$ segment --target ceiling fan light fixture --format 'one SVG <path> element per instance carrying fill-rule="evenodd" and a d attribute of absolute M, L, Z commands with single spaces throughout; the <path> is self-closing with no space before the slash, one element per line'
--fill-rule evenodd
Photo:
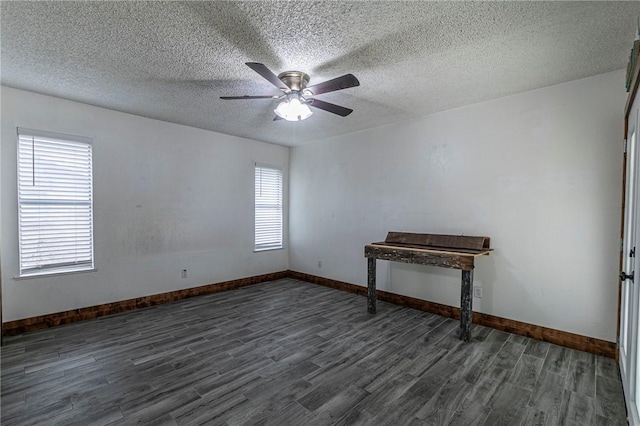
<path fill-rule="evenodd" d="M 299 71 L 286 71 L 276 76 L 270 69 L 263 64 L 254 62 L 249 62 L 245 64 L 283 92 L 278 96 L 261 95 L 231 96 L 220 96 L 224 100 L 253 99 L 283 99 L 274 111 L 276 115 L 274 121 L 282 119 L 289 121 L 301 121 L 311 116 L 312 112 L 309 106 L 343 117 L 349 116 L 354 110 L 315 98 L 317 95 L 359 86 L 359 80 L 352 74 L 347 74 L 306 88 L 310 79 L 308 75 Z"/>
<path fill-rule="evenodd" d="M 279 103 L 277 107 L 274 111 L 276 115 L 288 121 L 301 121 L 311 116 L 312 112 L 308 105 L 300 98 L 299 94 L 289 94 L 285 100 Z"/>

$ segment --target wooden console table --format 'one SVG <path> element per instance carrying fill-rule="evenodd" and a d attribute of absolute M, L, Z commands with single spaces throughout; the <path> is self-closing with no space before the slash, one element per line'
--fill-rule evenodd
<path fill-rule="evenodd" d="M 376 259 L 391 261 L 435 266 L 462 270 L 460 317 L 460 339 L 466 342 L 470 340 L 470 329 L 472 320 L 473 274 L 475 258 L 481 256 L 490 254 L 490 237 L 481 237 L 393 232 L 389 232 L 384 242 L 373 243 L 365 246 L 364 254 L 368 261 L 368 312 L 372 314 L 376 313 Z"/>

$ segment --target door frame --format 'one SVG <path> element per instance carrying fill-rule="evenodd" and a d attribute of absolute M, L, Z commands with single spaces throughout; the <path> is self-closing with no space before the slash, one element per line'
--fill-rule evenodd
<path fill-rule="evenodd" d="M 640 86 L 640 66 L 635 69 L 625 107 L 624 114 L 624 127 L 623 131 L 625 148 L 623 153 L 622 164 L 622 201 L 620 223 L 620 236 L 619 271 L 623 271 L 625 263 L 625 253 L 623 249 L 623 244 L 625 232 L 625 209 L 627 205 L 626 193 L 628 184 L 627 179 L 627 146 L 630 116 L 633 111 L 634 102 Z M 616 360 L 620 370 L 621 360 L 620 348 L 621 336 L 621 315 L 623 282 L 619 277 L 618 282 L 618 300 L 616 341 Z M 640 424 L 640 419 L 636 418 L 636 413 L 628 413 L 629 404 L 634 404 L 634 401 L 625 401 L 625 405 L 627 409 L 627 420 L 633 422 L 630 424 Z M 638 131 L 640 116 L 637 110 L 633 121 L 636 126 L 636 140 L 639 136 Z M 630 393 L 631 389 L 624 388 L 625 399 L 631 397 Z M 640 281 L 631 289 L 636 293 L 635 289 L 640 285 Z M 639 141 L 636 141 L 636 149 L 640 149 Z M 625 379 L 621 377 L 624 387 Z M 639 163 L 636 167 L 640 166 Z"/>
<path fill-rule="evenodd" d="M 620 297 L 617 346 L 619 370 L 624 391 L 627 416 L 630 425 L 635 426 L 640 425 L 640 414 L 638 409 L 640 382 L 638 356 L 638 317 L 640 296 L 638 283 L 631 279 L 620 280 L 619 299 Z M 635 271 L 640 271 L 638 263 L 639 258 L 630 253 L 635 253 L 635 247 L 640 247 L 640 221 L 638 215 L 640 192 L 640 176 L 638 168 L 640 164 L 640 150 L 638 145 L 639 123 L 638 108 L 635 108 L 630 116 L 630 130 L 628 134 L 625 153 L 627 160 L 626 186 L 625 197 L 626 208 L 625 215 L 625 230 L 622 245 L 622 266 L 621 271 L 633 277 Z"/>
<path fill-rule="evenodd" d="M 626 193 L 627 185 L 626 179 L 627 165 L 627 151 L 625 147 L 623 154 L 622 165 L 622 202 L 620 216 L 620 238 L 621 244 L 619 256 L 619 266 L 618 270 L 621 272 L 624 264 L 624 254 L 622 248 L 622 242 L 624 238 L 625 226 Z M 629 122 L 629 117 L 631 113 L 636 96 L 640 86 L 640 66 L 637 66 L 634 72 L 624 111 L 624 121 L 623 138 L 625 145 L 628 138 Z M 620 322 L 622 287 L 622 281 L 618 278 L 618 297 L 617 328 L 616 334 L 619 339 L 620 333 Z M 616 359 L 619 363 L 619 348 L 616 346 Z"/>

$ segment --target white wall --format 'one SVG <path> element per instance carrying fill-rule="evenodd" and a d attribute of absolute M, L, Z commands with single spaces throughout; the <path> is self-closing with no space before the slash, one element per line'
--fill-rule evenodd
<path fill-rule="evenodd" d="M 285 174 L 285 201 L 287 197 L 289 148 L 149 119 L 28 92 L 1 87 L 1 143 L 2 263 L 3 321 L 8 321 L 256 275 L 288 269 L 288 250 L 253 253 L 253 164 L 258 162 L 282 166 Z M 93 138 L 94 174 L 95 272 L 15 280 L 18 272 L 16 181 L 16 130 L 17 126 Z M 188 279 L 181 279 L 181 269 L 188 269 Z"/>
<path fill-rule="evenodd" d="M 490 236 L 494 253 L 476 261 L 475 284 L 483 287 L 483 299 L 474 298 L 474 310 L 490 314 L 606 340 L 615 341 L 621 188 L 624 90 L 623 70 L 436 114 L 291 149 L 290 224 L 290 269 L 366 286 L 366 262 L 363 256 L 363 245 L 384 239 L 388 230 Z M 460 271 L 378 261 L 378 289 L 459 307 Z"/>

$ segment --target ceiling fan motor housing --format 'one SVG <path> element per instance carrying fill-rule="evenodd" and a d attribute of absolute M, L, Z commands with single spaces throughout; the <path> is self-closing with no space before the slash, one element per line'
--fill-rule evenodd
<path fill-rule="evenodd" d="M 284 83 L 293 91 L 301 91 L 305 89 L 310 80 L 309 76 L 305 73 L 298 71 L 286 71 L 279 74 L 278 78 Z"/>

